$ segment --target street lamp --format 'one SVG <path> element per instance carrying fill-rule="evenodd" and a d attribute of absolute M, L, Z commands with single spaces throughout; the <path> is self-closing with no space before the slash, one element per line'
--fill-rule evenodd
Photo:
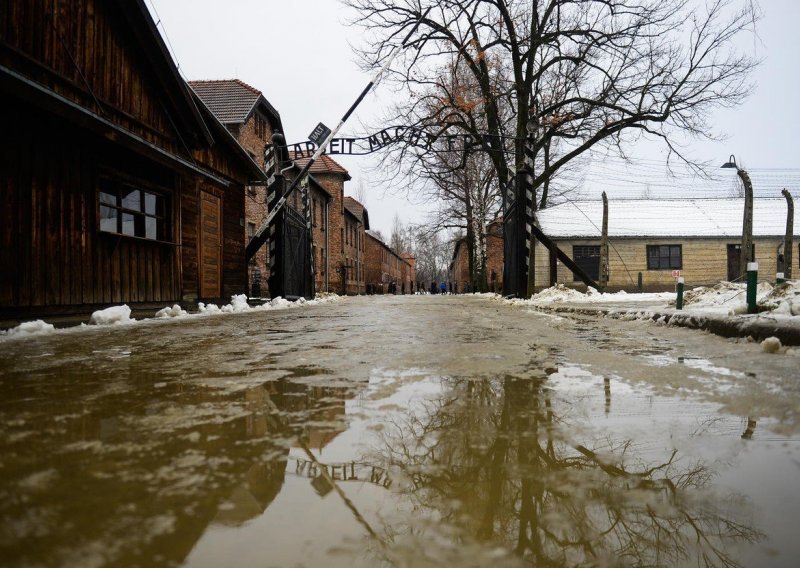
<path fill-rule="evenodd" d="M 753 190 L 751 181 L 748 173 L 737 165 L 734 155 L 730 155 L 729 160 L 721 166 L 722 169 L 735 168 L 739 177 L 743 183 L 745 191 L 742 238 L 740 254 L 740 277 L 742 278 L 746 275 L 747 269 L 747 264 L 754 261 L 753 254 L 752 231 L 753 205 Z"/>

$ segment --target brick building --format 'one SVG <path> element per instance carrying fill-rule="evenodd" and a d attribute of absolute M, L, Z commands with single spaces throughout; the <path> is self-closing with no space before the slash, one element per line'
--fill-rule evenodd
<path fill-rule="evenodd" d="M 369 230 L 369 220 L 368 213 L 362 204 L 352 197 L 347 196 L 344 198 L 345 206 L 345 265 L 347 277 L 347 285 L 346 294 L 362 294 L 366 292 L 364 263 L 366 248 L 366 230 Z"/>
<path fill-rule="evenodd" d="M 315 277 L 315 290 L 319 292 L 331 291 L 329 278 L 330 270 L 329 251 L 331 250 L 330 239 L 329 221 L 331 213 L 331 204 L 333 197 L 313 175 L 308 175 L 311 201 L 312 227 L 312 252 L 314 261 Z M 294 207 L 299 207 L 297 202 L 300 198 L 300 193 L 296 192 L 289 198 L 294 201 Z"/>
<path fill-rule="evenodd" d="M 486 267 L 488 291 L 496 293 L 502 293 L 503 288 L 504 246 L 503 221 L 501 217 L 487 225 L 486 234 Z"/>
<path fill-rule="evenodd" d="M 345 245 L 345 212 L 344 183 L 352 179 L 347 170 L 327 155 L 322 155 L 309 170 L 312 210 L 316 208 L 325 218 L 319 230 L 313 234 L 315 250 L 315 262 L 317 286 L 317 292 L 327 292 L 346 293 L 346 283 L 343 279 L 347 271 L 347 265 Z M 294 168 L 286 174 L 288 179 L 293 179 L 310 159 L 304 155 L 289 151 L 289 158 L 294 161 Z M 300 192 L 294 192 L 289 203 L 300 211 Z M 324 267 L 324 273 L 319 267 Z"/>
<path fill-rule="evenodd" d="M 416 290 L 416 257 L 411 253 L 407 252 L 400 255 L 405 264 L 401 265 L 402 269 L 402 280 L 401 293 L 405 294 L 408 293 L 413 294 Z"/>
<path fill-rule="evenodd" d="M 499 218 L 486 225 L 486 282 L 488 291 L 502 293 L 504 254 L 503 220 Z M 468 291 L 478 291 L 469 272 L 469 262 L 466 236 L 456 242 L 449 270 L 453 293 L 464 293 Z"/>
<path fill-rule="evenodd" d="M 409 264 L 378 238 L 366 232 L 365 267 L 365 279 L 368 293 L 400 293 L 411 290 L 407 285 L 404 289 L 404 273 L 410 278 Z M 414 271 L 414 278 L 417 276 Z"/>
<path fill-rule="evenodd" d="M 265 165 L 265 146 L 271 142 L 273 133 L 283 131 L 280 115 L 259 90 L 237 79 L 226 80 L 205 80 L 188 82 L 194 91 L 217 118 L 229 131 L 257 164 L 263 169 Z M 247 240 L 251 239 L 267 216 L 266 189 L 265 185 L 247 186 L 245 194 L 245 219 Z M 257 296 L 267 294 L 267 285 L 269 270 L 266 246 L 263 246 L 250 261 L 248 268 L 249 294 Z"/>

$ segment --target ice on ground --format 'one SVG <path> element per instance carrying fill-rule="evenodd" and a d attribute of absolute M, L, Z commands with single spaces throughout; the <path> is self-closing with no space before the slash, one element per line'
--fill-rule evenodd
<path fill-rule="evenodd" d="M 184 316 L 188 315 L 188 312 L 182 309 L 180 305 L 175 304 L 171 307 L 166 307 L 156 312 L 155 317 L 158 318 L 168 318 Z"/>
<path fill-rule="evenodd" d="M 135 320 L 130 317 L 131 311 L 130 307 L 126 305 L 122 305 L 120 306 L 114 306 L 93 312 L 90 319 L 90 324 L 101 325 L 108 325 L 128 323 Z"/>
<path fill-rule="evenodd" d="M 15 336 L 24 336 L 45 334 L 50 333 L 55 331 L 55 327 L 51 324 L 45 322 L 41 320 L 34 320 L 36 321 L 25 322 L 13 328 L 9 329 L 5 334 L 10 337 Z"/>

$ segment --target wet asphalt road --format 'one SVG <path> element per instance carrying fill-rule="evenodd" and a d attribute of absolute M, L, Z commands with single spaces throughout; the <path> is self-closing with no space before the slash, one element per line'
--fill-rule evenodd
<path fill-rule="evenodd" d="M 693 565 L 794 566 L 800 553 L 795 520 L 800 512 L 800 352 L 763 353 L 758 345 L 655 324 L 542 314 L 481 297 L 410 296 L 350 298 L 332 304 L 288 310 L 146 322 L 124 327 L 80 330 L 0 344 L 0 565 L 374 566 L 507 565 Z"/>

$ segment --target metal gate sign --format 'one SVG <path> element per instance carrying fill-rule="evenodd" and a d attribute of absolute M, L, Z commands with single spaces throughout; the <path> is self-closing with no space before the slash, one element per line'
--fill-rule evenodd
<path fill-rule="evenodd" d="M 433 149 L 435 143 L 439 142 L 442 150 L 454 151 L 452 150 L 468 151 L 474 148 L 491 149 L 491 143 L 492 135 L 482 135 L 478 137 L 468 134 L 436 134 L 428 132 L 420 128 L 407 126 L 396 126 L 383 129 L 375 134 L 359 137 L 338 137 L 332 138 L 324 153 L 334 155 L 365 155 L 373 153 L 400 142 L 427 150 Z M 310 158 L 331 132 L 321 122 L 309 136 L 310 141 L 287 145 L 288 149 L 294 152 L 295 158 Z"/>
<path fill-rule="evenodd" d="M 322 123 L 320 121 L 308 137 L 316 146 L 322 145 L 326 138 L 331 134 L 331 130 Z"/>

